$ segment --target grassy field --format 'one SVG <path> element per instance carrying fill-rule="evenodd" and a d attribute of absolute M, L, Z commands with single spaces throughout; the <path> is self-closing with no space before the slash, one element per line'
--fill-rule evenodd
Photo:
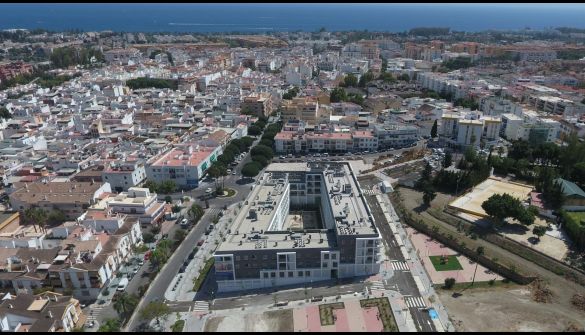
<path fill-rule="evenodd" d="M 441 260 L 442 256 L 429 256 L 434 267 L 435 267 L 436 271 L 444 271 L 461 270 L 463 269 L 461 265 L 457 259 L 455 255 L 451 255 L 447 256 L 448 261 L 444 264 L 441 264 Z"/>
<path fill-rule="evenodd" d="M 584 219 L 585 221 L 585 212 L 567 212 L 567 215 L 574 219 L 577 222 L 582 222 Z"/>

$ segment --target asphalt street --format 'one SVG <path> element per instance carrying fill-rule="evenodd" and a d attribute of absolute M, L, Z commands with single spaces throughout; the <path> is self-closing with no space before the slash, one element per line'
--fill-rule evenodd
<path fill-rule="evenodd" d="M 213 218 L 211 211 L 207 210 L 199 222 L 189 233 L 183 242 L 177 249 L 151 284 L 148 290 L 135 310 L 139 311 L 150 302 L 155 301 L 163 301 L 165 292 L 178 272 L 187 257 L 197 243 L 201 238 Z M 140 322 L 138 313 L 135 312 L 126 326 L 126 330 L 133 330 Z"/>
<path fill-rule="evenodd" d="M 392 232 L 390 227 L 387 223 L 382 209 L 375 196 L 366 194 L 365 197 L 374 217 L 375 223 L 381 235 L 387 246 L 386 251 L 390 260 L 402 261 L 406 261 L 401 253 L 400 248 Z M 391 279 L 384 281 L 385 287 L 395 290 L 407 297 L 420 297 L 421 295 L 414 280 L 412 273 L 409 271 L 395 271 Z M 412 316 L 418 331 L 431 332 L 437 332 L 430 317 L 427 312 L 415 307 L 409 307 Z M 379 182 L 376 178 L 372 178 L 360 181 L 361 188 L 371 189 Z"/>

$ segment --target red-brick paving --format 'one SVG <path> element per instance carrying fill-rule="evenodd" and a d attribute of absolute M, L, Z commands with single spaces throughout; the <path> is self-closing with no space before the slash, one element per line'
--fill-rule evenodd
<path fill-rule="evenodd" d="M 332 314 L 336 316 L 335 321 L 336 331 L 339 332 L 349 332 L 350 330 L 347 313 L 345 309 L 334 309 Z"/>
<path fill-rule="evenodd" d="M 381 320 L 377 317 L 378 313 L 378 308 L 376 307 L 372 307 L 368 308 L 362 308 L 364 320 L 366 325 L 366 328 L 368 332 L 379 332 L 383 330 L 383 325 Z"/>
<path fill-rule="evenodd" d="M 320 320 L 319 307 L 317 306 L 310 306 L 306 308 L 306 311 L 308 315 L 308 331 L 311 332 L 317 332 L 321 331 L 321 324 Z"/>

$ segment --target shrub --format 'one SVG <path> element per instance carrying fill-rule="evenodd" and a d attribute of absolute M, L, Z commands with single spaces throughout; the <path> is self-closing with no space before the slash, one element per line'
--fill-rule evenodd
<path fill-rule="evenodd" d="M 446 278 L 444 282 L 444 288 L 446 289 L 450 289 L 454 286 L 456 282 L 455 278 Z"/>

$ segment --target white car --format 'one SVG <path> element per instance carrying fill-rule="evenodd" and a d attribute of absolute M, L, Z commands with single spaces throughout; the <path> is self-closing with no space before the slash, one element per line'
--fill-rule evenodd
<path fill-rule="evenodd" d="M 212 188 L 207 188 L 205 192 L 208 193 L 212 193 L 213 192 Z"/>
<path fill-rule="evenodd" d="M 236 170 L 232 171 L 232 175 L 236 175 L 236 171 L 234 171 Z"/>

